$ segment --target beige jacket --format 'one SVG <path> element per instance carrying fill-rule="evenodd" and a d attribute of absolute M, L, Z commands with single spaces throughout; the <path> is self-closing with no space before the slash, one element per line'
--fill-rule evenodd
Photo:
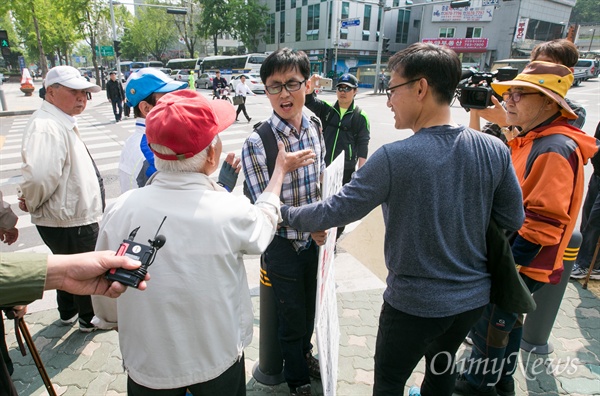
<path fill-rule="evenodd" d="M 33 224 L 52 227 L 76 227 L 98 222 L 102 215 L 101 191 L 92 160 L 71 117 L 50 103 L 43 102 L 42 107 L 33 114 L 26 127 L 22 143 L 22 157 L 23 163 L 21 168 L 24 181 L 20 186 Z"/>

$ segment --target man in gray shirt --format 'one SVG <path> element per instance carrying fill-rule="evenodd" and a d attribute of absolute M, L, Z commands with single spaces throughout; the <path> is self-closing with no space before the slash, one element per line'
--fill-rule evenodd
<path fill-rule="evenodd" d="M 319 230 L 342 226 L 361 218 L 378 205 L 382 205 L 386 231 L 384 252 L 388 274 L 376 345 L 374 395 L 397 395 L 403 393 L 405 384 L 420 359 L 426 357 L 426 372 L 421 391 L 421 395 L 452 396 L 455 378 L 453 367 L 454 355 L 470 328 L 480 316 L 490 297 L 490 277 L 487 271 L 486 231 L 492 216 L 500 227 L 510 231 L 518 230 L 524 219 L 521 192 L 507 147 L 498 139 L 455 124 L 451 119 L 450 104 L 461 74 L 460 60 L 453 51 L 431 44 L 417 43 L 391 57 L 388 67 L 392 75 L 387 90 L 388 106 L 394 114 L 395 129 L 411 129 L 416 133 L 408 139 L 384 145 L 355 173 L 354 178 L 336 195 L 322 202 L 300 207 L 282 207 L 284 223 L 303 231 Z"/>

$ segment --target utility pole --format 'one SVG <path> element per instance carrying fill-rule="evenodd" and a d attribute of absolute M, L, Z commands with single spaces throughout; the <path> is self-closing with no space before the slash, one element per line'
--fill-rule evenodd
<path fill-rule="evenodd" d="M 110 6 L 110 10 L 112 26 L 113 42 L 113 43 L 117 41 L 116 28 L 114 13 L 113 0 L 109 0 Z M 117 77 L 118 81 L 121 82 L 122 80 L 121 70 L 120 65 L 120 55 L 116 52 L 115 48 L 115 53 Z"/>
<path fill-rule="evenodd" d="M 378 90 L 378 81 L 380 73 L 380 66 L 382 54 L 384 37 L 385 19 L 385 15 L 387 10 L 385 6 L 385 0 L 379 0 L 379 6 L 382 11 L 378 44 L 378 48 L 376 62 L 376 66 L 374 84 L 374 94 L 377 94 Z"/>

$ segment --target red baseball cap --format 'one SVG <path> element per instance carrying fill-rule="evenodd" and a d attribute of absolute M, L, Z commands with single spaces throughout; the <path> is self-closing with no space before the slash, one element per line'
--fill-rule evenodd
<path fill-rule="evenodd" d="M 230 126 L 235 120 L 235 109 L 232 104 L 224 100 L 209 100 L 201 94 L 195 91 L 184 89 L 169 93 L 160 98 L 155 106 L 148 114 L 146 118 L 146 134 L 149 145 L 158 144 L 173 150 L 176 154 L 172 155 L 161 154 L 152 150 L 157 157 L 164 160 L 181 160 L 192 157 L 208 147 L 216 135 Z"/>

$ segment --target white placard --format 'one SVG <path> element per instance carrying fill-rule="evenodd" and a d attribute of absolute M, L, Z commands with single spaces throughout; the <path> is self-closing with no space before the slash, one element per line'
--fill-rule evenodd
<path fill-rule="evenodd" d="M 335 288 L 334 260 L 337 228 L 330 228 L 326 243 L 319 250 L 319 262 L 316 307 L 316 328 L 323 394 L 327 396 L 336 396 L 336 390 L 338 367 L 339 340 L 340 335 Z M 344 170 L 344 151 L 337 156 L 337 158 L 325 169 L 323 180 L 323 200 L 334 194 L 341 188 Z"/>

